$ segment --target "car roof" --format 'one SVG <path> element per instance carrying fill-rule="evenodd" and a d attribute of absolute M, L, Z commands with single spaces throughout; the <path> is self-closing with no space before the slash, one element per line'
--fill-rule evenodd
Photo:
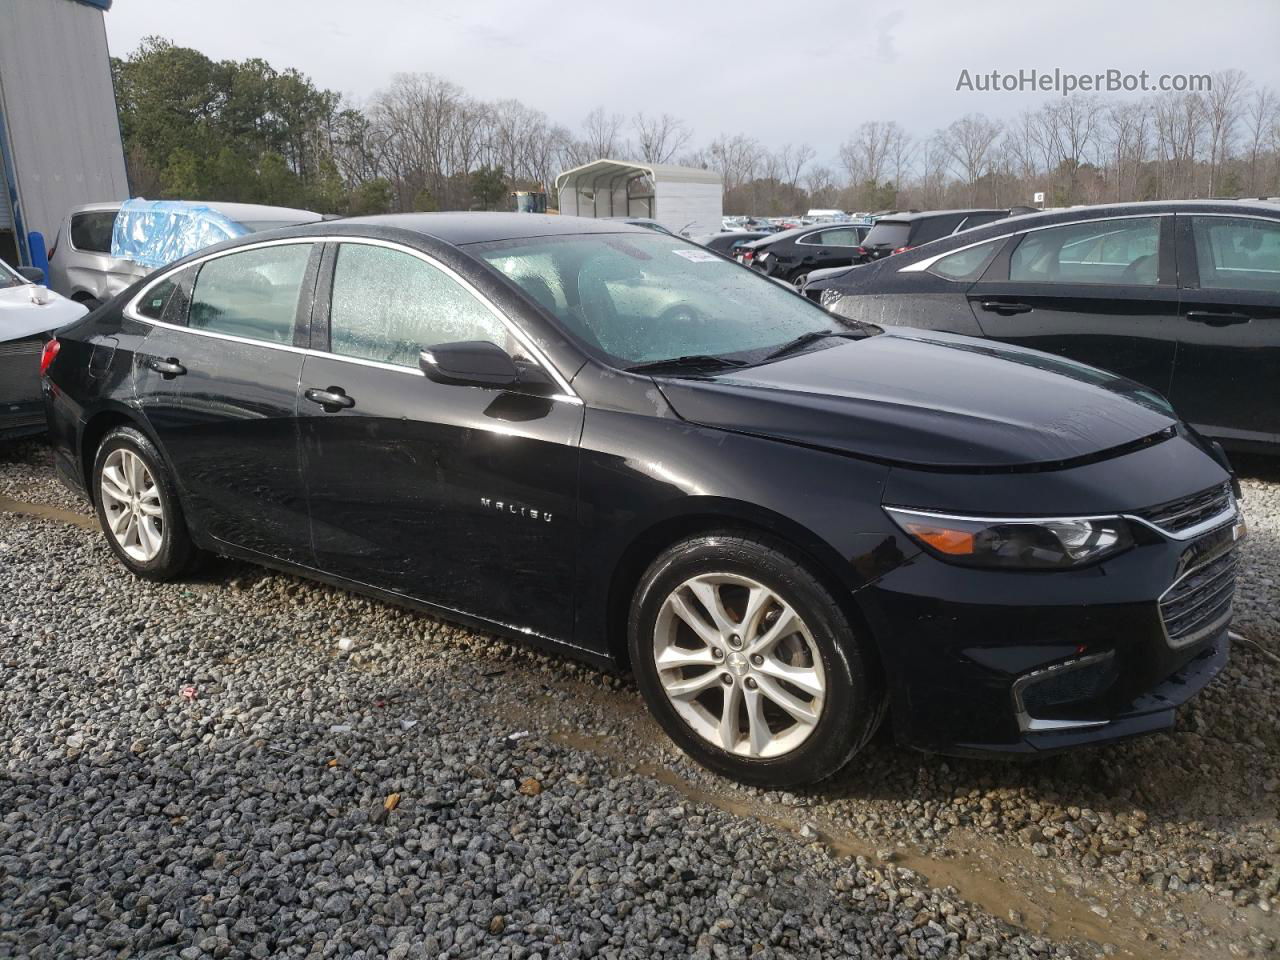
<path fill-rule="evenodd" d="M 963 209 L 930 210 L 899 214 L 890 214 L 877 218 L 876 223 L 912 222 L 925 219 L 937 217 L 995 213 L 1007 213 L 1008 208 L 961 208 Z"/>
<path fill-rule="evenodd" d="M 346 219 L 335 222 L 350 226 L 363 225 L 392 228 L 418 233 L 456 245 L 548 236 L 599 233 L 626 233 L 653 234 L 651 230 L 628 223 L 624 220 L 518 213 L 457 212 L 453 213 L 416 213 L 392 214 Z"/>
<path fill-rule="evenodd" d="M 269 205 L 197 200 L 181 202 L 210 208 L 234 221 L 285 220 L 296 223 L 321 221 L 322 215 L 313 211 L 303 209 Z M 119 210 L 124 201 L 106 201 L 79 205 L 70 210 L 71 215 L 89 212 L 114 212 Z"/>

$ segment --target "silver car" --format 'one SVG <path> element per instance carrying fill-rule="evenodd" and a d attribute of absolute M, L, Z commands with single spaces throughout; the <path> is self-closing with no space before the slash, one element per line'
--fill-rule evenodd
<path fill-rule="evenodd" d="M 49 252 L 49 286 L 57 293 L 93 309 L 151 272 L 152 268 L 111 255 L 112 233 L 121 202 L 116 201 L 82 205 L 71 210 L 60 226 Z M 252 232 L 322 220 L 321 214 L 301 209 L 242 203 L 200 202 Z"/>

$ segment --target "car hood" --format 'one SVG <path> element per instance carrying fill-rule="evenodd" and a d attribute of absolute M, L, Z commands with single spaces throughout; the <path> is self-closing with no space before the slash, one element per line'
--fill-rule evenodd
<path fill-rule="evenodd" d="M 75 320 L 87 312 L 84 306 L 69 300 L 52 291 L 45 290 L 41 296 L 47 297 L 47 302 L 37 303 L 34 297 L 34 291 L 43 289 L 31 284 L 22 284 L 17 286 L 0 288 L 0 342 L 20 339 L 51 331 Z"/>
<path fill-rule="evenodd" d="M 886 327 L 885 333 L 789 357 L 771 363 L 701 378 L 657 378 L 676 414 L 693 423 L 815 446 L 894 463 L 958 469 L 1028 467 L 1097 456 L 1167 430 L 1178 422 L 1165 400 L 1125 378 L 1040 352 L 941 333 Z"/>

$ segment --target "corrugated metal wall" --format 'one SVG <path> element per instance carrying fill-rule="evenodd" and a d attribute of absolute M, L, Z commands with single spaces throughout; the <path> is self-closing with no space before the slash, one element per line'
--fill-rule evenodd
<path fill-rule="evenodd" d="M 0 115 L 4 120 L 16 178 L 23 228 L 44 232 L 49 242 L 69 207 L 88 202 L 128 198 L 128 188 L 111 79 L 103 11 L 92 6 L 70 0 L 0 0 Z"/>

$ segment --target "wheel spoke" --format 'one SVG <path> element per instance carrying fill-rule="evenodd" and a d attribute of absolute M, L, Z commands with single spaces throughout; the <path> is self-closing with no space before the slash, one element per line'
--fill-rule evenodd
<path fill-rule="evenodd" d="M 145 517 L 139 517 L 137 523 L 140 546 L 149 559 L 159 550 L 159 535 L 153 528 L 149 519 Z"/>
<path fill-rule="evenodd" d="M 720 633 L 721 637 L 726 637 L 737 632 L 736 626 L 724 608 L 718 586 L 705 580 L 700 579 L 692 581 L 688 584 L 689 589 L 696 597 L 712 618 L 715 627 Z"/>
<path fill-rule="evenodd" d="M 757 620 L 768 603 L 774 597 L 773 592 L 762 586 L 757 585 L 750 588 L 745 610 L 739 628 L 739 633 L 744 641 L 755 635 L 758 629 Z"/>
<path fill-rule="evenodd" d="M 808 725 L 816 724 L 818 718 L 812 706 L 796 697 L 784 689 L 774 680 L 767 676 L 757 676 L 760 692 L 770 700 L 784 710 L 799 722 Z"/>
<path fill-rule="evenodd" d="M 758 689 L 745 689 L 744 698 L 747 712 L 750 755 L 755 756 L 761 756 L 771 740 L 772 734 L 764 715 L 764 700 Z"/>
<path fill-rule="evenodd" d="M 139 504 L 139 510 L 145 517 L 163 518 L 163 509 L 159 500 L 158 494 L 154 493 L 154 488 Z"/>
<path fill-rule="evenodd" d="M 130 493 L 136 493 L 141 491 L 142 487 L 142 465 L 140 459 L 135 455 L 131 453 L 125 453 L 126 474 Z"/>
<path fill-rule="evenodd" d="M 705 647 L 699 650 L 691 650 L 674 646 L 669 646 L 656 657 L 656 664 L 660 670 L 674 669 L 686 667 L 713 666 L 717 663 L 711 653 L 710 648 Z"/>
<path fill-rule="evenodd" d="M 777 618 L 768 628 L 765 632 L 751 642 L 747 652 L 754 654 L 763 654 L 773 646 L 777 641 L 793 632 L 800 624 L 800 620 L 793 608 L 786 604 L 781 604 L 781 609 Z"/>
<path fill-rule="evenodd" d="M 759 672 L 786 681 L 811 696 L 818 697 L 823 694 L 823 683 L 816 670 L 810 667 L 796 667 L 784 663 L 771 655 L 765 657 L 763 663 L 755 669 Z"/>
<path fill-rule="evenodd" d="M 111 531 L 119 537 L 122 537 L 131 513 L 126 509 L 121 508 L 117 510 L 108 510 L 106 514 Z"/>
<path fill-rule="evenodd" d="M 722 641 L 722 636 L 689 606 L 677 591 L 671 595 L 668 602 L 673 613 L 693 630 L 703 642 L 710 646 L 718 644 Z"/>
<path fill-rule="evenodd" d="M 723 706 L 718 731 L 721 747 L 726 750 L 732 752 L 736 747 L 739 735 L 739 719 L 742 702 L 742 688 L 737 684 L 725 688 Z"/>
<path fill-rule="evenodd" d="M 104 466 L 101 476 L 101 489 L 104 494 L 116 500 L 127 500 L 130 496 L 124 477 L 118 466 L 113 465 Z"/>
<path fill-rule="evenodd" d="M 121 539 L 124 547 L 136 547 L 140 546 L 140 536 L 138 526 L 138 517 L 134 514 L 130 514 L 126 527 Z"/>
<path fill-rule="evenodd" d="M 694 677 L 664 682 L 664 688 L 670 697 L 681 700 L 689 700 L 695 698 L 719 682 L 719 670 L 709 670 Z"/>

